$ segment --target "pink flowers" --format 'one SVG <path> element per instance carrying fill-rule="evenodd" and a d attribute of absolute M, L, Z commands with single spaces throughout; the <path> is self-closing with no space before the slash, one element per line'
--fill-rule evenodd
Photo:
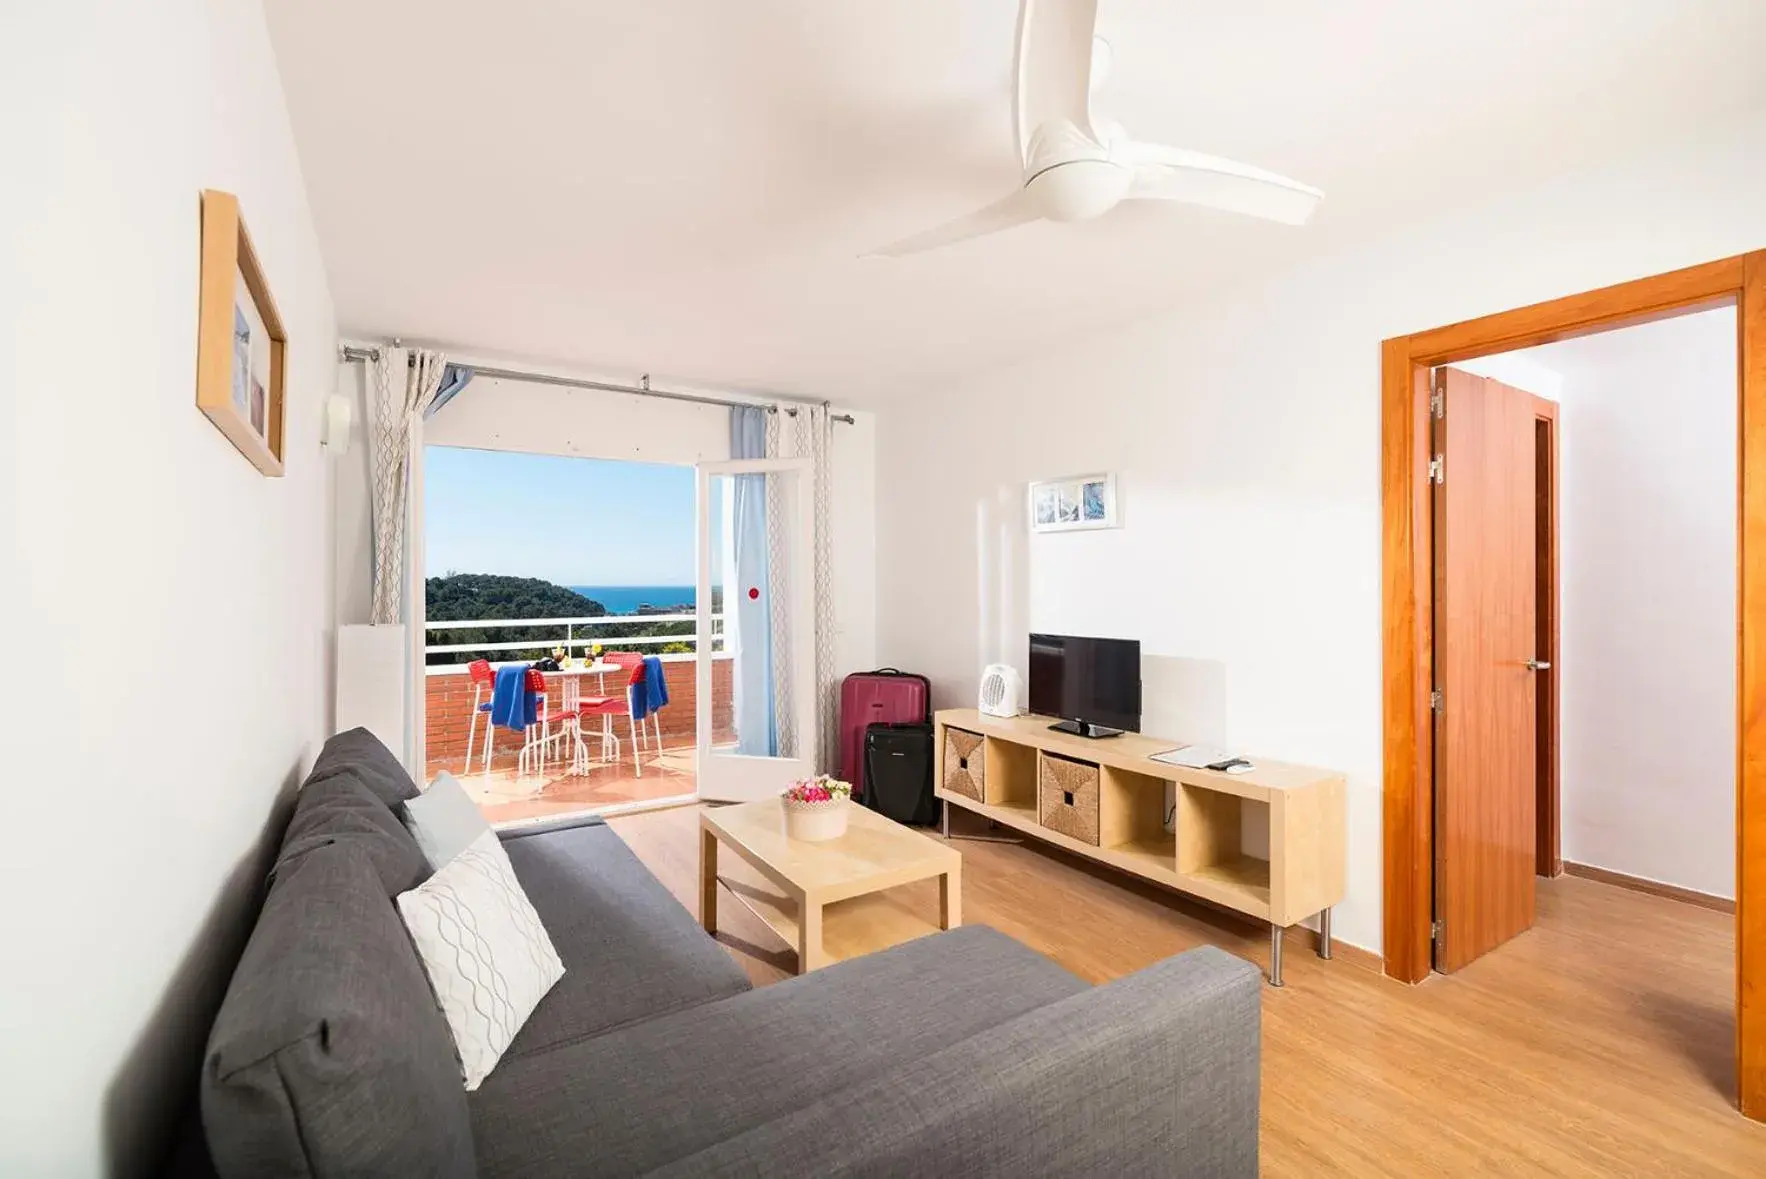
<path fill-rule="evenodd" d="M 788 802 L 800 804 L 819 804 L 843 802 L 850 798 L 851 788 L 849 783 L 835 779 L 828 775 L 821 775 L 812 779 L 805 779 L 794 782 L 783 792 L 783 798 Z"/>

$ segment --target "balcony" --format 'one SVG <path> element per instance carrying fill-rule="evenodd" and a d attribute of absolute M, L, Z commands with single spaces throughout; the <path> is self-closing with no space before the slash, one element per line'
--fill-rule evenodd
<path fill-rule="evenodd" d="M 426 760 L 429 777 L 445 770 L 455 775 L 493 823 L 547 817 L 693 794 L 697 709 L 696 656 L 677 648 L 695 646 L 695 636 L 665 633 L 670 625 L 693 621 L 693 614 L 506 620 L 502 619 L 428 623 L 425 705 Z M 466 746 L 474 712 L 474 688 L 466 663 L 482 657 L 496 663 L 531 662 L 562 646 L 575 658 L 586 658 L 596 643 L 608 649 L 654 652 L 675 648 L 660 654 L 670 701 L 658 714 L 662 733 L 661 749 L 650 739 L 633 765 L 629 719 L 612 720 L 621 743 L 619 763 L 595 763 L 586 774 L 570 773 L 567 759 L 522 774 L 517 763 L 522 737 L 507 729 L 494 730 L 489 771 L 482 766 L 485 713 L 476 725 L 475 754 L 468 770 Z M 714 652 L 712 671 L 714 744 L 733 741 L 733 661 L 722 649 L 721 616 L 713 616 Z M 624 687 L 612 676 L 587 678 L 583 692 L 621 696 Z M 638 624 L 658 624 L 660 631 L 607 637 L 610 628 L 631 629 Z M 457 641 L 461 631 L 482 632 L 469 642 Z"/>

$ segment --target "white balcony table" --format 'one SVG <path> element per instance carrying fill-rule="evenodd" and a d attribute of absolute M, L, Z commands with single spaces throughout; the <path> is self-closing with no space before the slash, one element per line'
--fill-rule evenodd
<path fill-rule="evenodd" d="M 590 664 L 570 667 L 541 673 L 549 677 L 558 676 L 578 677 L 591 674 L 602 676 L 608 673 L 619 670 L 619 665 L 600 660 Z M 500 668 L 506 666 L 532 666 L 535 661 L 528 660 L 502 662 L 494 665 Z"/>
<path fill-rule="evenodd" d="M 544 673 L 566 677 L 562 695 L 564 711 L 574 714 L 582 695 L 577 685 L 580 676 L 592 674 L 598 677 L 596 694 L 603 697 L 610 696 L 604 677 L 610 671 L 629 676 L 630 669 L 616 664 L 598 660 L 589 666 Z M 619 737 L 614 732 L 611 720 L 604 717 L 601 735 L 602 755 L 598 760 L 589 756 L 586 739 L 580 714 L 574 727 L 575 741 L 572 764 L 572 773 L 586 773 L 597 760 L 604 765 L 619 762 Z M 640 734 L 648 735 L 648 731 L 628 714 L 629 736 L 633 744 L 633 771 L 641 777 L 642 769 L 638 751 L 641 747 Z M 629 681 L 618 680 L 611 695 L 629 701 Z M 661 731 L 659 725 L 655 734 L 657 753 L 661 751 Z"/>
<path fill-rule="evenodd" d="M 548 750 L 555 746 L 561 747 L 567 736 L 573 739 L 570 762 L 572 773 L 585 773 L 595 760 L 610 764 L 618 760 L 618 739 L 608 727 L 603 733 L 601 759 L 592 758 L 583 737 L 577 706 L 583 694 L 580 686 L 583 676 L 597 676 L 596 695 L 606 696 L 605 676 L 609 673 L 623 670 L 618 664 L 597 660 L 592 663 L 541 671 L 549 682 L 557 681 L 560 688 L 556 695 L 557 709 L 548 706 L 549 719 L 541 735 L 530 739 L 521 752 L 518 773 L 525 773 L 530 757 L 537 756 L 542 774 L 548 759 Z M 568 725 L 561 725 L 553 732 L 549 720 L 569 715 L 574 720 Z M 511 665 L 531 666 L 531 661 L 517 661 Z"/>
<path fill-rule="evenodd" d="M 586 675 L 604 676 L 609 673 L 620 670 L 619 665 L 604 661 L 598 660 L 591 664 L 562 668 L 555 671 L 545 671 L 541 673 L 549 677 L 580 677 Z"/>

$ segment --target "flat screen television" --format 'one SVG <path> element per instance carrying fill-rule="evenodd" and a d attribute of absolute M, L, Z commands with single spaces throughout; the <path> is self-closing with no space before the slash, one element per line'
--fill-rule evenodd
<path fill-rule="evenodd" d="M 1044 634 L 1031 634 L 1029 644 L 1029 708 L 1032 713 L 1060 718 L 1060 722 L 1050 728 L 1089 737 L 1104 737 L 1140 731 L 1142 700 L 1140 669 L 1140 646 L 1139 641 Z"/>

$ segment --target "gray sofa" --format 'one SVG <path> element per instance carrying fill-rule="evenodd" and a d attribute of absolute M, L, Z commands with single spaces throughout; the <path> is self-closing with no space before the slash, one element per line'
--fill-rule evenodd
<path fill-rule="evenodd" d="M 593 820 L 506 831 L 503 845 L 567 968 L 491 1075 L 475 1093 L 464 1092 L 451 1040 L 391 898 L 424 878 L 423 859 L 393 809 L 417 790 L 392 755 L 364 730 L 333 738 L 298 797 L 264 906 L 211 1031 L 200 1090 L 204 1133 L 221 1176 L 916 1176 L 1139 1175 L 1250 1178 L 1258 1169 L 1260 977 L 1251 965 L 1210 947 L 1188 952 L 1106 986 L 1092 987 L 1023 945 L 985 927 L 970 926 L 759 989 L 607 826 Z"/>

